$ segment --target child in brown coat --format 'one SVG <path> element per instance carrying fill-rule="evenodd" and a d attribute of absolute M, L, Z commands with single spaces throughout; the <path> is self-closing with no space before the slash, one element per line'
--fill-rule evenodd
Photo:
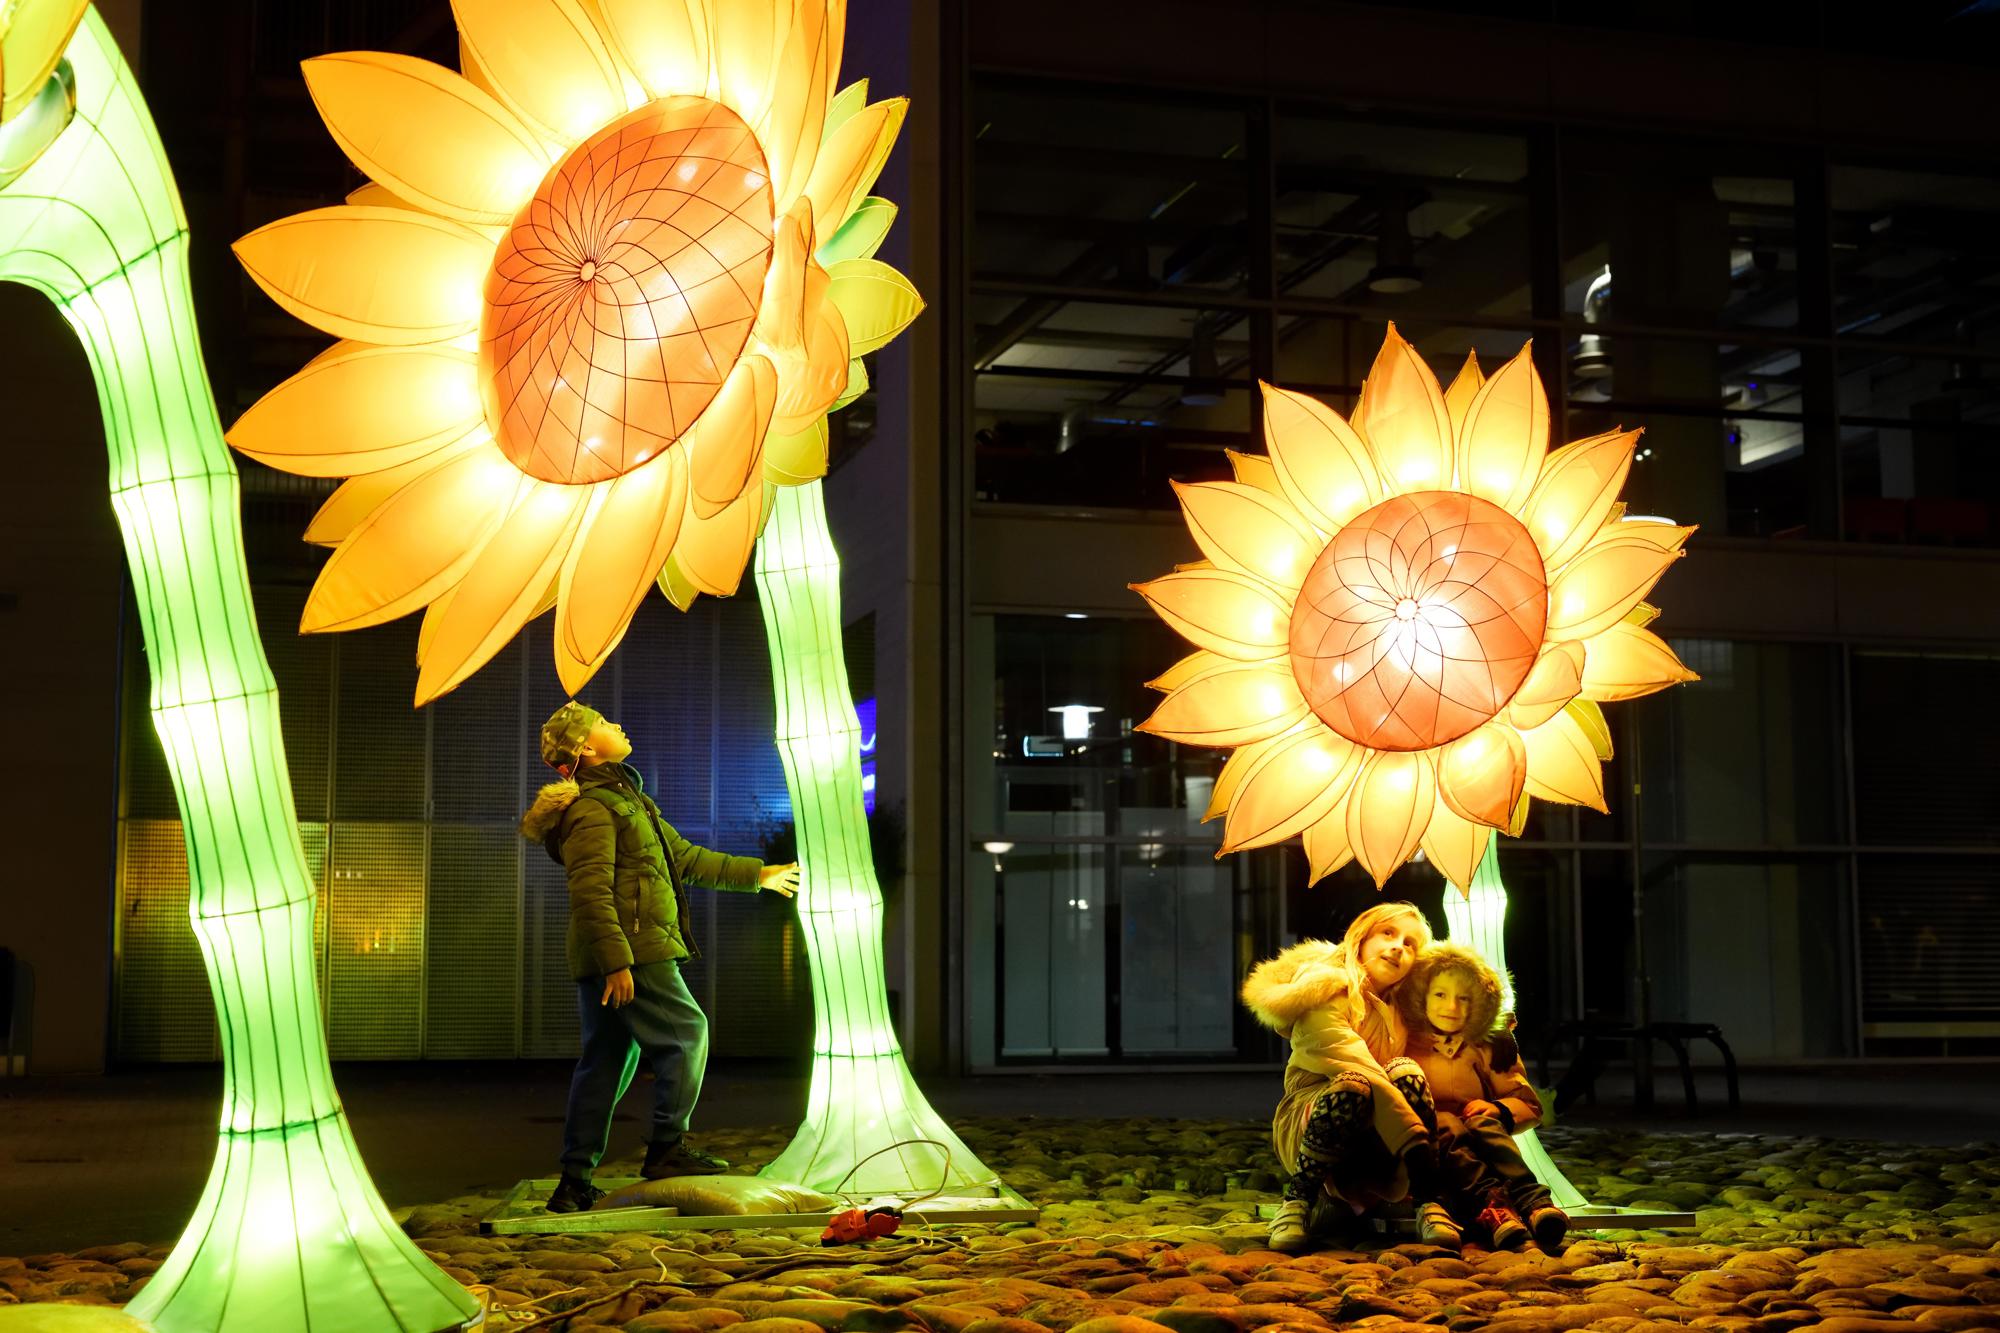
<path fill-rule="evenodd" d="M 1528 1079 L 1511 1028 L 1511 1017 L 1500 1014 L 1503 990 L 1500 977 L 1477 953 L 1463 946 L 1441 941 L 1425 949 L 1395 996 L 1407 1034 L 1406 1054 L 1423 1068 L 1438 1112 L 1439 1152 L 1466 1151 L 1482 1163 L 1492 1184 L 1478 1219 L 1499 1246 L 1517 1243 L 1531 1232 L 1544 1249 L 1552 1249 L 1566 1234 L 1568 1219 L 1524 1162 L 1512 1134 L 1538 1124 L 1542 1116 L 1541 1100 Z"/>

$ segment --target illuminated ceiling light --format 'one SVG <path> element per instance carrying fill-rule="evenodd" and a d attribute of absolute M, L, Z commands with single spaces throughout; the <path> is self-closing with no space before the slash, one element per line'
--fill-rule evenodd
<path fill-rule="evenodd" d="M 1385 295 L 1405 295 L 1421 290 L 1424 284 L 1423 271 L 1415 262 L 1415 247 L 1409 224 L 1409 205 L 1400 195 L 1386 202 L 1379 215 L 1375 262 L 1366 279 L 1366 288 L 1375 293 Z"/>
<path fill-rule="evenodd" d="M 1586 332 L 1581 337 L 1570 359 L 1570 374 L 1574 379 L 1595 380 L 1609 377 L 1613 372 L 1612 358 L 1608 341 L 1598 333 Z M 1606 265 L 1603 270 L 1588 286 L 1583 303 L 1583 317 L 1588 325 L 1600 324 L 1608 315 L 1612 280 L 1610 266 Z"/>
<path fill-rule="evenodd" d="M 1098 706 L 1079 704 L 1055 706 L 1048 710 L 1059 715 L 1061 719 L 1063 738 L 1068 740 L 1089 739 L 1091 732 L 1091 716 L 1105 710 Z"/>
<path fill-rule="evenodd" d="M 1198 650 L 1149 684 L 1168 696 L 1139 730 L 1232 752 L 1214 784 L 1206 818 L 1225 817 L 1223 851 L 1265 846 L 1302 835 L 1315 882 L 1354 859 L 1380 884 L 1419 852 L 1463 892 L 1498 830 L 1519 834 L 1532 797 L 1604 808 L 1601 765 L 1612 749 L 1600 703 L 1634 698 L 1695 677 L 1645 625 L 1658 613 L 1641 599 L 1679 556 L 1692 528 L 1626 516 L 1618 499 L 1640 432 L 1610 432 L 1548 452 L 1549 409 L 1527 347 L 1488 381 L 1473 356 L 1447 391 L 1391 324 L 1351 422 L 1310 397 L 1265 385 L 1266 458 L 1231 453 L 1237 480 L 1178 487 L 1190 530 L 1206 559 L 1135 588 Z"/>
<path fill-rule="evenodd" d="M 1084 620 L 1089 618 L 1088 613 L 1076 612 L 1064 613 L 1064 619 L 1077 620 Z"/>

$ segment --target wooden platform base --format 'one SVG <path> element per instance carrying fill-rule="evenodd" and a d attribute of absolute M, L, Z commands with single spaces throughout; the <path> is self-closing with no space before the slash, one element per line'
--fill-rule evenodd
<path fill-rule="evenodd" d="M 553 1177 L 520 1181 L 480 1223 L 481 1231 L 489 1234 L 556 1233 L 619 1231 L 654 1233 L 681 1230 L 711 1230 L 765 1228 L 826 1228 L 834 1214 L 830 1211 L 774 1214 L 690 1215 L 671 1207 L 638 1207 L 559 1214 L 546 1211 L 546 1202 L 558 1182 Z M 995 1191 L 939 1196 L 911 1206 L 904 1214 L 909 1223 L 1000 1223 L 1033 1222 L 1040 1216 L 1038 1207 L 1004 1185 Z M 637 1177 L 606 1177 L 595 1183 L 612 1192 L 639 1182 Z"/>

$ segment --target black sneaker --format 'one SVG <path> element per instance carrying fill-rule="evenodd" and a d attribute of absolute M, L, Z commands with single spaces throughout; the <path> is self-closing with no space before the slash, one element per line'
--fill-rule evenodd
<path fill-rule="evenodd" d="M 656 1143 L 649 1145 L 641 1173 L 643 1178 L 652 1180 L 689 1175 L 716 1174 L 727 1170 L 729 1162 L 694 1147 L 684 1138 L 666 1144 Z"/>
<path fill-rule="evenodd" d="M 546 1209 L 553 1213 L 564 1214 L 590 1210 L 605 1195 L 605 1191 L 596 1187 L 587 1180 L 564 1174 L 546 1204 Z"/>

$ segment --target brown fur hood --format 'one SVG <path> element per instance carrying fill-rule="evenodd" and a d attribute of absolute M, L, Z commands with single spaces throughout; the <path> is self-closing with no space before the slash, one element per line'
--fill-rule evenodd
<path fill-rule="evenodd" d="M 1347 982 L 1339 961 L 1338 944 L 1309 938 L 1254 966 L 1241 987 L 1241 999 L 1260 1023 L 1281 1035 L 1288 1035 L 1294 1024 L 1307 1013 L 1327 1005 L 1346 994 Z"/>
<path fill-rule="evenodd" d="M 1475 950 L 1441 940 L 1423 952 L 1402 984 L 1396 988 L 1395 1001 L 1406 1029 L 1413 1034 L 1431 1032 L 1424 1006 L 1432 978 L 1441 970 L 1465 971 L 1475 977 L 1473 1008 L 1465 1031 L 1471 1040 L 1480 1040 L 1509 1031 L 1500 1011 L 1504 989 L 1500 976 Z"/>
<path fill-rule="evenodd" d="M 580 790 L 577 781 L 565 779 L 543 786 L 529 808 L 519 823 L 520 833 L 531 842 L 545 843 L 556 827 L 562 815 L 579 796 Z"/>

